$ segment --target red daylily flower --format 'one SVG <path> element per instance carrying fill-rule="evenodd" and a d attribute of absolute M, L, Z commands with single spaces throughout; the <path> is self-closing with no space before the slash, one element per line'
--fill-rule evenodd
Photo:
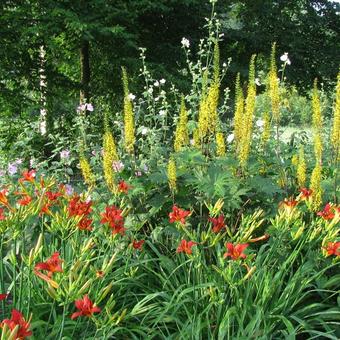
<path fill-rule="evenodd" d="M 90 202 L 81 201 L 80 197 L 79 196 L 75 196 L 70 200 L 68 208 L 69 214 L 70 217 L 75 216 L 85 216 L 90 214 L 92 210 L 91 206 L 93 202 L 89 201 Z"/>
<path fill-rule="evenodd" d="M 333 208 L 330 203 L 327 203 L 323 210 L 318 212 L 317 215 L 322 217 L 322 218 L 326 220 L 330 220 L 334 218 L 335 217 L 335 213 L 333 212 Z"/>
<path fill-rule="evenodd" d="M 0 221 L 2 220 L 6 220 L 4 219 L 6 218 L 4 214 L 4 209 L 2 208 L 0 208 Z"/>
<path fill-rule="evenodd" d="M 47 274 L 48 278 L 51 278 L 54 273 L 57 272 L 63 272 L 61 265 L 62 261 L 63 262 L 59 257 L 59 252 L 55 252 L 51 257 L 44 262 L 37 263 L 35 266 L 35 270 L 38 271 L 45 270 L 49 272 Z"/>
<path fill-rule="evenodd" d="M 24 194 L 22 198 L 18 200 L 18 204 L 22 206 L 26 206 L 30 204 L 32 200 L 32 197 L 26 194 Z"/>
<path fill-rule="evenodd" d="M 31 170 L 27 171 L 27 170 L 23 172 L 22 176 L 23 177 L 19 179 L 19 182 L 25 182 L 25 181 L 33 183 L 35 180 L 36 175 L 36 171 L 35 170 Z"/>
<path fill-rule="evenodd" d="M 140 250 L 145 242 L 145 240 L 141 240 L 137 241 L 138 240 L 133 240 L 132 245 L 133 248 L 137 250 L 137 249 Z"/>
<path fill-rule="evenodd" d="M 232 243 L 226 243 L 226 245 L 225 245 L 228 251 L 228 252 L 225 253 L 223 257 L 225 258 L 230 257 L 233 259 L 231 260 L 237 260 L 240 258 L 246 258 L 247 255 L 243 253 L 245 249 L 250 245 L 248 244 L 238 244 L 234 246 Z"/>
<path fill-rule="evenodd" d="M 185 218 L 190 215 L 190 211 L 187 211 L 177 207 L 178 206 L 174 205 L 170 214 L 169 212 L 169 219 L 170 223 L 179 222 L 183 225 L 185 224 Z"/>
<path fill-rule="evenodd" d="M 81 230 L 86 230 L 91 231 L 92 229 L 92 225 L 91 227 L 93 220 L 86 217 L 83 217 L 78 224 L 78 228 Z"/>
<path fill-rule="evenodd" d="M 8 294 L 0 294 L 0 301 L 5 300 L 7 298 Z"/>
<path fill-rule="evenodd" d="M 286 199 L 280 203 L 280 206 L 284 206 L 283 207 L 288 209 L 289 210 L 293 209 L 299 202 L 297 200 L 293 199 Z"/>
<path fill-rule="evenodd" d="M 100 222 L 101 223 L 103 224 L 108 223 L 110 227 L 111 229 L 112 227 L 112 234 L 119 234 L 124 235 L 126 229 L 124 227 L 124 218 L 122 215 L 122 210 L 117 208 L 114 204 L 105 208 L 105 212 L 101 214 L 102 218 Z"/>
<path fill-rule="evenodd" d="M 32 331 L 29 330 L 30 326 L 30 323 L 26 321 L 25 320 L 23 316 L 18 310 L 14 309 L 13 309 L 11 313 L 11 319 L 6 319 L 1 322 L 0 327 L 3 328 L 6 324 L 10 330 L 13 331 L 16 326 L 19 326 L 16 335 L 15 339 L 18 340 L 22 340 L 32 335 Z"/>
<path fill-rule="evenodd" d="M 44 214 L 51 214 L 51 211 L 48 209 L 51 207 L 51 203 L 45 203 L 40 210 L 39 214 L 40 216 Z"/>
<path fill-rule="evenodd" d="M 7 197 L 8 195 L 8 190 L 6 189 L 4 189 L 0 191 L 0 204 L 5 205 L 3 206 L 8 206 L 9 204 Z"/>
<path fill-rule="evenodd" d="M 328 242 L 327 247 L 321 247 L 327 251 L 327 255 L 329 256 L 331 255 L 340 256 L 340 242 Z"/>
<path fill-rule="evenodd" d="M 129 185 L 123 180 L 119 182 L 118 187 L 118 192 L 120 192 L 126 194 L 128 193 L 128 189 L 129 191 L 132 187 Z"/>
<path fill-rule="evenodd" d="M 313 190 L 305 188 L 301 188 L 300 191 L 301 195 L 301 199 L 304 200 L 306 200 L 310 198 L 313 192 Z"/>
<path fill-rule="evenodd" d="M 98 313 L 102 310 L 98 307 L 97 306 L 93 306 L 93 302 L 89 299 L 88 295 L 85 295 L 83 298 L 75 301 L 75 305 L 76 307 L 79 311 L 72 314 L 71 319 L 74 319 L 80 316 L 85 316 L 90 317 L 94 314 L 92 313 Z"/>
<path fill-rule="evenodd" d="M 184 252 L 189 255 L 192 254 L 192 246 L 198 245 L 196 244 L 198 243 L 191 241 L 181 240 L 181 241 L 176 251 L 178 253 Z"/>
<path fill-rule="evenodd" d="M 221 229 L 225 227 L 224 218 L 225 218 L 223 214 L 222 214 L 216 218 L 209 218 L 209 221 L 212 222 L 213 226 L 212 231 L 215 233 L 217 233 L 221 231 Z"/>
<path fill-rule="evenodd" d="M 62 197 L 62 193 L 58 192 L 54 192 L 56 193 L 49 191 L 48 190 L 45 194 L 49 201 L 53 201 L 52 202 L 57 200 L 61 195 Z"/>

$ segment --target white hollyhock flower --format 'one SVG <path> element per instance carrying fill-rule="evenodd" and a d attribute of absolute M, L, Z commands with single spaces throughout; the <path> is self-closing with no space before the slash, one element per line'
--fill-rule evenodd
<path fill-rule="evenodd" d="M 166 80 L 163 78 L 161 79 L 160 80 L 159 82 L 162 84 L 165 84 Z"/>
<path fill-rule="evenodd" d="M 285 52 L 282 56 L 281 54 L 280 60 L 285 63 L 289 65 L 291 65 L 291 62 L 288 56 L 288 52 Z"/>
<path fill-rule="evenodd" d="M 155 87 L 159 87 L 160 84 L 158 80 L 157 79 L 154 83 L 154 85 Z"/>
<path fill-rule="evenodd" d="M 166 114 L 166 110 L 160 110 L 159 112 L 159 116 L 165 116 Z"/>
<path fill-rule="evenodd" d="M 148 128 L 144 127 L 143 127 L 141 131 L 141 132 L 142 135 L 146 135 L 148 132 Z"/>
<path fill-rule="evenodd" d="M 263 127 L 265 123 L 264 120 L 260 119 L 256 121 L 256 126 L 259 127 Z"/>

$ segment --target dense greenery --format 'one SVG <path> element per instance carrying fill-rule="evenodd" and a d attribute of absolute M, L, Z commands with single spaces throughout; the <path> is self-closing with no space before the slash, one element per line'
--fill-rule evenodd
<path fill-rule="evenodd" d="M 340 74 L 336 58 L 339 15 L 335 4 L 327 1 L 183 1 L 65 1 L 27 1 L 1 2 L 3 27 L 1 58 L 0 183 L 0 340 L 47 339 L 309 339 L 315 338 L 338 339 L 340 326 L 339 264 L 340 258 Z"/>

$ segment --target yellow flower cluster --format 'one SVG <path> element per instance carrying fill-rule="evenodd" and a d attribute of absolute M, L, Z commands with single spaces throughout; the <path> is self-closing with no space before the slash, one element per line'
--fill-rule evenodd
<path fill-rule="evenodd" d="M 315 157 L 317 162 L 321 163 L 322 155 L 322 139 L 321 135 L 322 129 L 322 117 L 320 100 L 319 93 L 317 86 L 317 79 L 315 79 L 314 84 L 312 98 L 313 119 L 314 137 L 314 149 Z"/>
<path fill-rule="evenodd" d="M 271 101 L 271 105 L 273 118 L 277 126 L 279 124 L 280 114 L 280 105 L 279 86 L 279 82 L 277 74 L 276 59 L 275 61 L 276 53 L 276 43 L 273 43 L 272 47 L 270 63 L 269 80 L 269 97 Z"/>
<path fill-rule="evenodd" d="M 80 155 L 80 160 L 79 158 L 81 173 L 82 171 L 82 175 L 86 184 L 91 187 L 94 186 L 95 182 L 95 177 L 93 173 L 92 172 L 90 165 L 88 161 L 84 155 Z"/>
<path fill-rule="evenodd" d="M 225 143 L 224 136 L 222 132 L 217 132 L 216 135 L 216 152 L 217 156 L 222 157 L 226 155 L 226 148 Z"/>
<path fill-rule="evenodd" d="M 238 149 L 242 134 L 243 123 L 244 105 L 244 97 L 242 89 L 240 83 L 240 73 L 238 73 L 236 78 L 235 93 L 235 103 L 234 124 L 234 137 L 237 150 Z"/>
<path fill-rule="evenodd" d="M 267 143 L 270 138 L 271 131 L 271 127 L 270 114 L 267 112 L 266 111 L 263 115 L 263 122 L 264 120 L 263 130 L 261 138 L 264 147 L 266 143 Z"/>
<path fill-rule="evenodd" d="M 253 126 L 253 122 L 255 107 L 256 94 L 255 73 L 255 54 L 251 58 L 249 69 L 249 78 L 247 92 L 247 96 L 245 106 L 245 112 L 243 122 L 241 139 L 240 144 L 240 149 L 238 155 L 239 160 L 240 164 L 243 168 L 246 166 L 249 156 L 251 146 Z"/>
<path fill-rule="evenodd" d="M 304 147 L 302 146 L 301 145 L 299 152 L 297 167 L 297 181 L 300 188 L 302 188 L 305 186 L 306 180 L 306 164 L 304 151 Z"/>
<path fill-rule="evenodd" d="M 322 204 L 322 190 L 321 186 L 322 174 L 322 168 L 321 166 L 318 162 L 312 172 L 310 187 L 313 192 L 312 195 L 312 209 L 313 211 L 317 211 L 320 207 Z"/>
<path fill-rule="evenodd" d="M 107 185 L 109 189 L 113 192 L 115 191 L 115 175 L 113 169 L 113 162 L 119 160 L 116 147 L 114 139 L 112 133 L 108 131 L 107 130 L 104 134 L 103 139 L 103 163 L 104 177 Z"/>
<path fill-rule="evenodd" d="M 220 88 L 219 69 L 219 50 L 218 43 L 216 41 L 214 51 L 214 63 L 213 67 L 214 73 L 214 78 L 208 90 L 206 90 L 207 78 L 207 74 L 205 71 L 203 78 L 203 82 L 201 99 L 199 109 L 198 120 L 198 124 L 197 131 L 194 132 L 194 139 L 195 145 L 199 147 L 203 144 L 205 139 L 210 136 L 215 134 L 218 122 L 218 113 L 217 109 L 219 97 Z"/>
<path fill-rule="evenodd" d="M 123 66 L 122 69 L 122 77 L 124 93 L 124 127 L 125 147 L 126 151 L 131 154 L 134 152 L 135 137 L 134 114 L 133 109 L 133 105 L 131 99 L 129 98 L 129 94 L 128 79 L 126 70 Z"/>
<path fill-rule="evenodd" d="M 169 187 L 173 194 L 174 193 L 177 191 L 177 180 L 176 165 L 175 161 L 173 157 L 170 157 L 168 164 L 167 172 Z"/>
<path fill-rule="evenodd" d="M 185 104 L 184 96 L 182 96 L 181 101 L 180 113 L 178 122 L 176 128 L 175 134 L 174 149 L 178 153 L 181 149 L 189 144 L 189 134 L 187 124 L 188 121 L 187 112 Z"/>
<path fill-rule="evenodd" d="M 336 96 L 334 110 L 334 114 L 332 130 L 331 140 L 335 155 L 335 160 L 340 160 L 340 70 L 337 77 Z"/>

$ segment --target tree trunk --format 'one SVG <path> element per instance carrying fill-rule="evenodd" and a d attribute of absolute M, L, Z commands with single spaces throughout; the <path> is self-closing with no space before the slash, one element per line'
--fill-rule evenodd
<path fill-rule="evenodd" d="M 83 39 L 82 44 L 80 50 L 80 56 L 81 78 L 80 100 L 80 104 L 83 104 L 90 100 L 89 82 L 90 84 L 90 67 L 89 50 L 90 48 L 89 41 Z"/>

